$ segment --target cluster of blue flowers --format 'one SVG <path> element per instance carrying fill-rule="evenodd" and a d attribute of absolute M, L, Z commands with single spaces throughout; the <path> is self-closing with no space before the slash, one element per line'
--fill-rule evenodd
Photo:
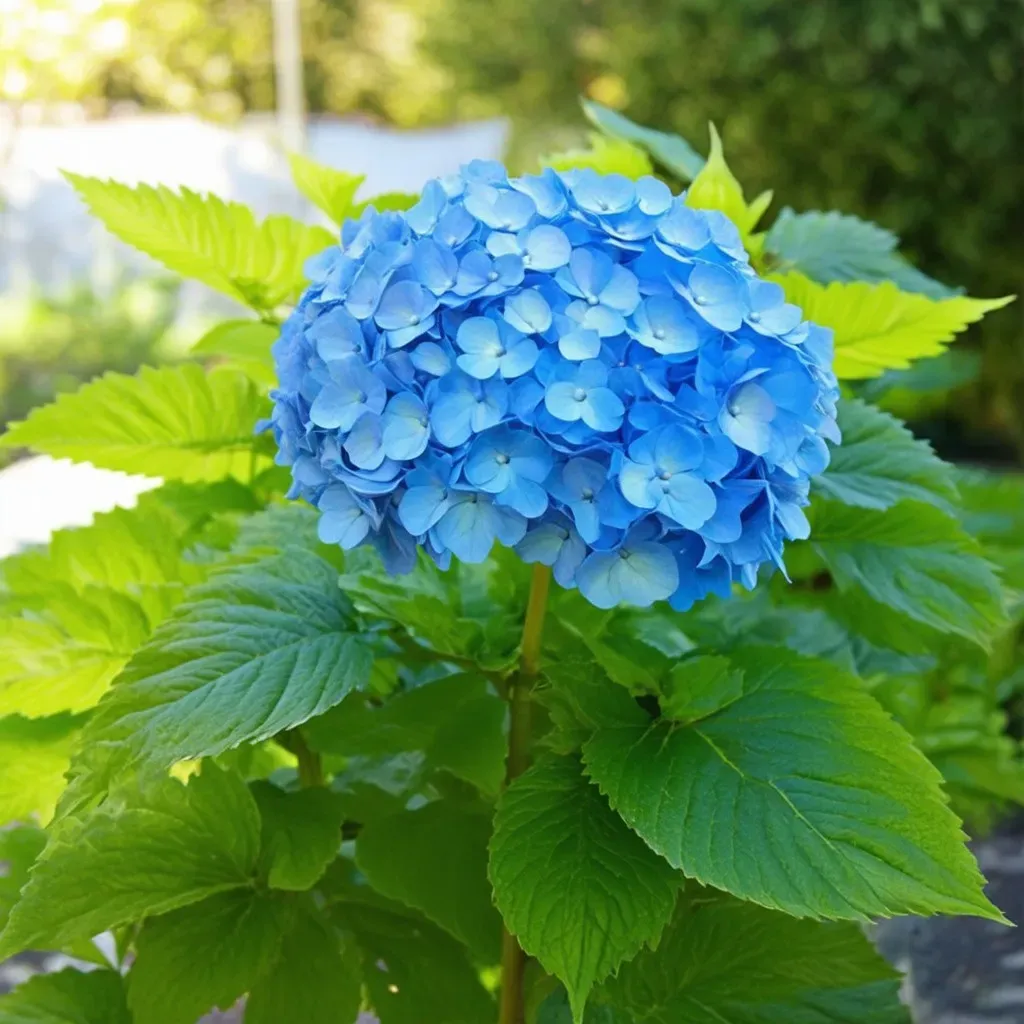
<path fill-rule="evenodd" d="M 281 463 L 293 467 L 293 492 L 321 509 L 320 538 L 345 548 L 373 543 L 391 573 L 410 571 L 420 546 L 443 568 L 453 556 L 466 562 L 484 561 L 495 542 L 516 548 L 524 560 L 552 565 L 557 581 L 601 607 L 668 600 L 681 609 L 710 592 L 726 595 L 735 580 L 752 588 L 762 562 L 781 564 L 784 540 L 807 537 L 808 481 L 828 464 L 826 439 L 837 441 L 830 332 L 803 319 L 778 286 L 755 276 L 735 226 L 719 212 L 692 209 L 654 177 L 633 180 L 586 170 L 510 178 L 499 163 L 476 161 L 458 175 L 428 183 L 418 204 L 403 214 L 369 211 L 342 229 L 341 243 L 313 261 L 310 286 L 274 346 L 279 381 L 272 420 Z"/>

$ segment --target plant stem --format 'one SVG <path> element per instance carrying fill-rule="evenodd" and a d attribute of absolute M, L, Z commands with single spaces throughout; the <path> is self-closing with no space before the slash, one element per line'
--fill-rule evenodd
<path fill-rule="evenodd" d="M 531 723 L 531 690 L 539 673 L 543 627 L 551 574 L 550 567 L 534 565 L 521 642 L 519 669 L 509 688 L 510 710 L 509 746 L 505 785 L 510 783 L 528 767 Z M 502 941 L 502 975 L 500 1024 L 525 1024 L 523 981 L 526 957 L 516 938 L 505 929 Z"/>
<path fill-rule="evenodd" d="M 288 747 L 296 757 L 299 781 L 303 789 L 324 786 L 324 776 L 321 755 L 310 748 L 299 731 L 295 729 L 288 734 L 289 742 Z"/>

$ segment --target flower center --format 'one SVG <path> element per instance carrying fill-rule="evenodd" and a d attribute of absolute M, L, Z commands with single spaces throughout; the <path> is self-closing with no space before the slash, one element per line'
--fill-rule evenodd
<path fill-rule="evenodd" d="M 577 402 L 581 402 L 585 401 L 587 397 L 587 393 L 585 389 L 577 386 L 573 393 L 573 399 Z"/>
<path fill-rule="evenodd" d="M 752 312 L 749 316 L 749 320 L 753 323 L 759 323 L 762 318 L 760 313 L 756 312 Z"/>
<path fill-rule="evenodd" d="M 411 326 L 415 326 L 419 324 L 422 318 L 417 314 L 410 314 L 408 318 L 409 324 Z"/>
<path fill-rule="evenodd" d="M 509 454 L 501 453 L 497 453 L 495 456 L 495 460 L 498 464 L 503 466 L 508 464 L 510 460 Z"/>
<path fill-rule="evenodd" d="M 590 488 L 584 488 L 581 493 L 582 500 L 587 501 L 592 501 L 594 497 L 594 491 Z"/>
<path fill-rule="evenodd" d="M 488 281 L 493 282 L 497 280 L 499 276 L 498 272 L 492 269 L 487 275 Z"/>
<path fill-rule="evenodd" d="M 698 305 L 702 306 L 708 304 L 708 297 L 701 295 L 694 295 L 694 302 Z"/>
<path fill-rule="evenodd" d="M 362 404 L 366 402 L 367 396 L 364 391 L 358 391 L 356 397 L 357 404 Z"/>
<path fill-rule="evenodd" d="M 661 340 L 665 338 L 666 332 L 661 328 L 656 328 L 653 333 L 656 339 Z"/>
<path fill-rule="evenodd" d="M 587 303 L 591 306 L 596 306 L 599 301 L 597 297 L 593 295 L 588 295 L 586 298 Z"/>

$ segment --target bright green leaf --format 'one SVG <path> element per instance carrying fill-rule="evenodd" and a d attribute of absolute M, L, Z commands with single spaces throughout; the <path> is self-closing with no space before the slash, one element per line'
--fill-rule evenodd
<path fill-rule="evenodd" d="M 27 948 L 51 949 L 151 915 L 165 913 L 223 891 L 248 886 L 252 883 L 259 850 L 259 816 L 255 803 L 241 779 L 206 764 L 201 775 L 192 778 L 187 788 L 168 778 L 127 800 L 112 801 L 82 816 L 65 819 L 51 832 L 48 844 L 31 871 L 30 879 L 0 938 L 0 957 Z"/>
<path fill-rule="evenodd" d="M 165 187 L 134 186 L 66 173 L 66 178 L 78 192 L 93 215 L 122 240 L 165 264 L 172 271 L 198 280 L 258 310 L 267 311 L 296 298 L 306 283 L 302 267 L 307 259 L 335 243 L 333 235 L 322 227 L 307 225 L 283 215 L 273 215 L 258 225 L 251 210 L 242 204 L 224 201 L 213 195 L 203 196 L 184 188 L 179 193 Z"/>
<path fill-rule="evenodd" d="M 582 168 L 589 168 L 603 175 L 615 173 L 634 179 L 653 173 L 652 165 L 645 151 L 632 143 L 623 139 L 607 137 L 595 133 L 590 135 L 590 148 L 573 150 L 551 154 L 542 159 L 542 165 L 561 171 Z"/>
<path fill-rule="evenodd" d="M 288 158 L 293 179 L 300 192 L 331 219 L 336 224 L 341 225 L 351 214 L 355 193 L 365 180 L 365 175 L 351 174 L 323 164 L 297 153 L 291 153 Z"/>
<path fill-rule="evenodd" d="M 491 833 L 491 815 L 447 801 L 438 801 L 414 810 L 404 811 L 369 824 L 358 835 L 355 861 L 376 891 L 419 910 L 457 938 L 485 962 L 498 962 L 500 951 L 501 920 L 493 907 L 487 873 L 487 846 Z"/>
<path fill-rule="evenodd" d="M 244 373 L 259 385 L 270 386 L 276 382 L 276 374 L 270 348 L 281 330 L 273 324 L 258 320 L 229 320 L 217 324 L 203 335 L 192 348 L 192 355 L 202 357 L 214 357 L 226 360 L 228 364 Z"/>
<path fill-rule="evenodd" d="M 103 970 L 87 973 L 66 969 L 54 974 L 38 975 L 30 979 L 11 993 L 0 998 L 0 1023 L 5 1024 L 133 1024 L 126 1004 L 122 979 L 115 971 Z"/>
<path fill-rule="evenodd" d="M 751 901 L 801 916 L 860 919 L 904 913 L 970 914 L 1001 919 L 982 893 L 982 879 L 940 788 L 940 776 L 856 679 L 824 661 L 803 658 L 779 648 L 733 650 L 730 660 L 743 674 L 744 695 L 710 717 L 685 727 L 666 720 L 653 720 L 631 700 L 623 701 L 617 722 L 600 727 L 583 747 L 586 770 L 621 816 L 650 846 L 688 876 Z"/>
<path fill-rule="evenodd" d="M 351 219 L 359 219 L 367 208 L 373 207 L 377 212 L 384 212 L 388 211 L 399 212 L 408 210 L 420 200 L 420 194 L 401 192 L 388 192 L 374 196 L 353 206 L 349 215 Z"/>
<path fill-rule="evenodd" d="M 817 501 L 810 510 L 812 544 L 842 590 L 861 587 L 872 599 L 936 630 L 952 632 L 983 645 L 1005 617 L 999 581 L 976 543 L 954 519 L 933 506 L 907 500 L 885 511 L 857 508 L 831 501 Z"/>
<path fill-rule="evenodd" d="M 891 1012 L 900 1009 L 893 973 L 854 924 L 823 924 L 794 918 L 753 905 L 692 888 L 680 902 L 679 911 L 655 952 L 646 950 L 621 969 L 617 977 L 606 985 L 604 997 L 648 1024 L 750 1024 L 756 1021 L 789 1024 L 799 1021 L 806 998 L 840 999 L 882 983 L 873 1000 Z M 832 1024 L 868 1024 L 878 1017 L 848 1018 L 836 1016 L 821 1019 Z"/>
<path fill-rule="evenodd" d="M 68 768 L 71 752 L 77 741 L 81 722 L 68 715 L 59 715 L 52 718 L 28 719 L 17 717 L 0 717 L 0 825 L 11 821 L 36 819 L 44 824 L 49 821 L 57 801 L 65 785 L 64 775 Z"/>
<path fill-rule="evenodd" d="M 85 744 L 115 745 L 122 755 L 107 766 L 108 772 L 139 762 L 163 768 L 178 761 L 214 755 L 245 742 L 259 742 L 325 712 L 367 681 L 372 660 L 369 647 L 355 629 L 349 604 L 336 585 L 337 571 L 312 551 L 290 547 L 280 555 L 228 570 L 197 588 L 127 666 L 87 728 Z"/>
<path fill-rule="evenodd" d="M 269 782 L 258 781 L 250 785 L 262 818 L 261 871 L 266 874 L 270 888 L 303 891 L 312 887 L 339 851 L 344 807 L 338 795 L 322 788 L 311 788 L 287 793 Z"/>
<path fill-rule="evenodd" d="M 683 181 L 690 181 L 698 175 L 705 161 L 686 141 L 679 136 L 640 126 L 619 113 L 593 101 L 583 100 L 582 105 L 585 116 L 596 127 L 610 136 L 636 144 L 647 150 L 656 161 Z"/>
<path fill-rule="evenodd" d="M 746 247 L 753 253 L 758 252 L 762 243 L 761 236 L 753 237 L 753 231 L 771 200 L 772 196 L 770 192 L 763 193 L 748 204 L 744 197 L 743 189 L 729 168 L 725 160 L 720 138 L 715 127 L 712 123 L 709 127 L 711 139 L 710 153 L 706 162 L 692 182 L 685 195 L 685 203 L 692 208 L 717 210 L 725 214 L 738 229 Z"/>
<path fill-rule="evenodd" d="M 830 463 L 826 471 L 814 480 L 814 486 L 828 497 L 849 505 L 884 511 L 903 500 L 924 501 L 946 509 L 956 499 L 957 491 L 953 478 L 953 467 L 936 456 L 928 442 L 914 438 L 910 431 L 890 415 L 857 399 L 846 399 L 839 403 L 838 420 L 843 443 L 832 450 Z"/>
<path fill-rule="evenodd" d="M 279 957 L 251 989 L 245 1013 L 245 1024 L 282 1024 L 293 1021 L 305 1024 L 351 1024 L 359 1012 L 361 997 L 359 959 L 356 951 L 348 947 L 318 913 L 304 909 L 299 912 L 293 925 L 282 937 Z"/>
<path fill-rule="evenodd" d="M 947 298 L 956 293 L 915 269 L 895 251 L 899 241 L 893 233 L 873 223 L 835 211 L 811 211 L 798 214 L 788 207 L 781 211 L 765 238 L 765 250 L 776 258 L 780 272 L 795 270 L 820 283 L 858 281 L 877 283 L 888 280 L 905 292 L 919 292 L 935 299 Z"/>
<path fill-rule="evenodd" d="M 215 480 L 228 475 L 247 476 L 251 470 L 255 422 L 265 411 L 265 400 L 246 376 L 227 370 L 215 370 L 207 374 L 197 365 L 186 364 L 177 367 L 143 368 L 134 377 L 111 372 L 34 410 L 24 421 L 13 424 L 0 439 L 0 447 L 24 447 L 56 457 L 90 462 L 99 467 L 187 481 Z"/>
<path fill-rule="evenodd" d="M 577 758 L 548 757 L 536 764 L 509 787 L 499 802 L 491 848 L 490 874 L 496 904 L 511 932 L 517 936 L 523 948 L 566 985 L 576 1022 L 581 1020 L 589 991 L 646 944 L 656 942 L 672 914 L 681 878 L 611 811 L 602 795 L 584 778 Z"/>
<path fill-rule="evenodd" d="M 213 1008 L 229 1009 L 274 962 L 280 949 L 282 932 L 291 925 L 292 909 L 282 898 L 246 889 L 214 894 L 204 900 L 146 920 L 135 942 L 135 957 L 127 981 L 129 1005 L 137 1021 L 147 1024 L 193 1024 Z"/>
<path fill-rule="evenodd" d="M 721 710 L 742 697 L 744 692 L 742 672 L 735 669 L 727 657 L 715 655 L 701 655 L 677 662 L 663 686 L 660 706 L 665 716 L 684 725 L 703 719 Z"/>
<path fill-rule="evenodd" d="M 818 284 L 797 272 L 769 275 L 785 289 L 787 299 L 801 308 L 806 319 L 833 329 L 835 349 L 834 369 L 839 379 L 860 379 L 876 377 L 886 370 L 907 368 L 913 360 L 940 354 L 955 335 L 990 312 L 1006 306 L 1013 297 L 983 300 L 959 296 L 935 301 L 923 295 L 904 292 L 889 280 L 876 285 L 862 282 Z"/>

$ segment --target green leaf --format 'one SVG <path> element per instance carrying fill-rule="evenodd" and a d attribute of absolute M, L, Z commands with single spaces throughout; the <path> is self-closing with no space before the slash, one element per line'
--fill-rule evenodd
<path fill-rule="evenodd" d="M 0 714 L 19 714 L 35 718 L 66 711 L 81 712 L 94 706 L 137 648 L 143 644 L 151 631 L 149 615 L 137 602 L 108 588 L 85 587 L 77 594 L 70 586 L 54 581 L 42 597 L 45 602 L 43 613 L 33 618 L 0 619 Z M 155 593 L 150 597 L 169 596 Z"/>
<path fill-rule="evenodd" d="M 788 300 L 801 308 L 806 319 L 833 329 L 835 349 L 834 369 L 839 379 L 861 379 L 877 377 L 886 370 L 907 368 L 913 360 L 940 354 L 955 335 L 990 312 L 1006 306 L 1013 297 L 983 300 L 959 296 L 935 301 L 923 295 L 904 292 L 889 280 L 876 285 L 862 282 L 818 284 L 798 272 L 768 275 L 783 287 Z"/>
<path fill-rule="evenodd" d="M 304 261 L 336 242 L 332 234 L 322 227 L 306 225 L 284 215 L 271 216 L 258 225 L 251 210 L 241 204 L 198 194 L 187 189 L 176 192 L 163 186 L 153 187 L 142 184 L 132 187 L 120 183 L 65 173 L 66 177 L 85 202 L 91 213 L 119 238 L 156 259 L 176 273 L 196 279 L 258 310 L 268 311 L 295 298 L 305 285 Z"/>
<path fill-rule="evenodd" d="M 379 194 L 353 206 L 349 215 L 350 219 L 359 219 L 366 210 L 371 207 L 378 212 L 384 212 L 388 211 L 397 212 L 408 210 L 420 200 L 420 194 L 395 191 Z"/>
<path fill-rule="evenodd" d="M 648 1024 L 706 1024 L 709 1020 L 726 1024 L 793 1024 L 804 1019 L 802 1012 L 809 1000 L 837 1004 L 858 997 L 864 1007 L 883 1007 L 889 1012 L 900 1009 L 893 973 L 854 924 L 824 924 L 796 919 L 753 905 L 692 888 L 680 903 L 680 909 L 656 951 L 644 951 L 605 986 L 604 997 Z M 824 1017 L 831 1024 L 867 1024 L 879 1017 L 866 1015 L 862 1018 Z M 874 991 L 870 1005 L 862 1002 L 866 987 Z"/>
<path fill-rule="evenodd" d="M 292 908 L 280 897 L 245 889 L 215 894 L 204 900 L 146 920 L 135 942 L 135 958 L 127 979 L 128 1002 L 135 1019 L 146 1024 L 193 1024 L 212 1008 L 229 1009 L 275 961 L 280 950 L 282 932 L 291 925 Z"/>
<path fill-rule="evenodd" d="M 947 510 L 957 496 L 952 467 L 937 456 L 928 442 L 914 438 L 910 431 L 892 416 L 857 399 L 845 399 L 838 404 L 838 422 L 843 438 L 841 445 L 833 449 L 828 470 L 814 480 L 814 486 L 826 496 L 848 505 L 884 511 L 903 500 L 924 501 Z"/>
<path fill-rule="evenodd" d="M 382 1024 L 487 1024 L 498 1016 L 493 1001 L 481 984 L 477 973 L 459 944 L 444 931 L 422 918 L 380 899 L 342 902 L 333 908 L 332 916 L 338 927 L 353 937 L 361 955 L 364 982 L 375 1014 Z M 276 1021 L 267 1020 L 264 1024 L 280 1024 Z"/>
<path fill-rule="evenodd" d="M 376 891 L 421 911 L 456 937 L 485 962 L 496 963 L 500 957 L 501 920 L 493 906 L 487 874 L 487 846 L 491 833 L 491 816 L 478 809 L 459 806 L 451 801 L 438 801 L 414 810 L 407 810 L 367 825 L 359 834 L 356 847 L 356 862 Z"/>
<path fill-rule="evenodd" d="M 725 214 L 738 229 L 746 247 L 752 252 L 758 252 L 762 242 L 752 237 L 753 230 L 773 197 L 770 192 L 763 193 L 749 204 L 745 200 L 742 187 L 729 168 L 725 160 L 720 138 L 714 124 L 709 124 L 711 146 L 707 161 L 693 180 L 685 195 L 685 204 L 694 208 L 718 210 Z"/>
<path fill-rule="evenodd" d="M 114 970 L 102 970 L 84 973 L 69 968 L 54 974 L 38 975 L 30 979 L 11 993 L 0 998 L 0 1023 L 5 1024 L 132 1024 L 132 1018 L 126 1005 L 122 979 Z"/>
<path fill-rule="evenodd" d="M 383 704 L 369 702 L 360 695 L 353 695 L 331 712 L 309 723 L 304 730 L 312 747 L 322 752 L 348 757 L 380 757 L 414 751 L 424 751 L 429 767 L 447 770 L 490 794 L 496 794 L 503 780 L 507 748 L 505 733 L 506 704 L 492 691 L 483 677 L 468 674 L 445 677 L 387 697 Z"/>
<path fill-rule="evenodd" d="M 811 211 L 798 214 L 788 207 L 781 211 L 765 238 L 765 250 L 777 258 L 780 271 L 796 270 L 819 283 L 861 281 L 876 283 L 891 281 L 905 292 L 918 292 L 934 299 L 949 298 L 954 291 L 916 270 L 897 253 L 898 238 L 891 232 L 871 222 L 834 211 Z"/>
<path fill-rule="evenodd" d="M 536 1024 L 573 1024 L 572 1012 L 567 992 L 559 985 L 543 1002 L 538 1008 L 536 1016 Z M 610 1005 L 596 1005 L 590 1002 L 586 1009 L 582 1024 L 633 1024 L 632 1020 L 620 1011 Z"/>
<path fill-rule="evenodd" d="M 17 717 L 0 718 L 0 791 L 0 824 L 16 820 L 25 821 L 35 818 L 44 824 L 49 821 L 65 783 L 64 775 L 68 768 L 71 752 L 77 741 L 81 723 L 69 715 L 60 715 L 52 718 L 28 719 Z"/>
<path fill-rule="evenodd" d="M 360 1009 L 361 995 L 359 960 L 356 951 L 347 947 L 319 914 L 311 909 L 300 911 L 294 924 L 283 936 L 278 958 L 251 989 L 245 1013 L 245 1024 L 281 1024 L 292 1021 L 308 1024 L 347 1024 L 354 1021 Z"/>
<path fill-rule="evenodd" d="M 619 113 L 591 100 L 582 100 L 582 108 L 589 121 L 606 134 L 635 144 L 647 150 L 656 161 L 684 182 L 694 179 L 699 173 L 705 161 L 684 139 L 676 135 L 640 126 Z"/>
<path fill-rule="evenodd" d="M 857 680 L 827 662 L 804 658 L 779 648 L 751 648 L 730 653 L 735 668 L 743 672 L 744 695 L 707 719 L 686 726 L 651 718 L 631 700 L 623 700 L 616 724 L 603 724 L 583 746 L 586 771 L 608 796 L 612 806 L 649 846 L 690 877 L 743 898 L 799 916 L 859 919 L 903 913 L 971 914 L 1002 920 L 982 893 L 982 879 L 942 794 L 939 774 Z"/>
<path fill-rule="evenodd" d="M 194 364 L 156 369 L 144 367 L 134 377 L 111 372 L 32 411 L 26 420 L 13 424 L 0 439 L 0 447 L 24 447 L 59 458 L 86 461 L 103 468 L 187 481 L 215 480 L 230 475 L 245 477 L 251 472 L 255 422 L 265 411 L 265 400 L 246 376 L 233 371 L 215 370 L 207 374 Z"/>
<path fill-rule="evenodd" d="M 259 742 L 325 712 L 368 680 L 372 659 L 369 647 L 355 629 L 350 606 L 337 587 L 337 570 L 312 551 L 290 547 L 280 555 L 228 570 L 195 589 L 128 665 L 88 726 L 85 744 L 115 745 L 124 754 L 116 768 L 140 762 L 163 768 L 181 760 L 215 755 L 245 742 Z"/>
<path fill-rule="evenodd" d="M 151 915 L 165 913 L 223 891 L 252 885 L 259 849 L 259 817 L 256 805 L 242 780 L 209 764 L 186 786 L 167 778 L 126 800 L 113 801 L 78 817 L 65 819 L 52 831 L 46 847 L 31 871 L 30 879 L 0 938 L 0 958 L 26 948 L 51 949 Z"/>
<path fill-rule="evenodd" d="M 0 873 L 0 931 L 6 925 L 10 910 L 17 901 L 21 890 L 28 880 L 30 868 L 45 846 L 47 833 L 33 825 L 20 825 L 0 829 L 0 862 L 6 866 Z"/>
<path fill-rule="evenodd" d="M 933 506 L 907 500 L 885 511 L 857 508 L 829 501 L 817 501 L 810 510 L 812 544 L 842 590 L 861 587 L 872 599 L 934 629 L 958 634 L 983 646 L 1005 618 L 1000 583 L 976 543 L 954 519 Z"/>
<path fill-rule="evenodd" d="M 633 180 L 653 173 L 652 165 L 645 151 L 627 140 L 592 133 L 590 137 L 590 148 L 571 150 L 548 155 L 542 159 L 541 164 L 560 171 L 581 168 L 590 168 L 601 174 L 621 174 Z"/>
<path fill-rule="evenodd" d="M 351 214 L 355 193 L 365 180 L 365 175 L 351 174 L 323 164 L 297 153 L 291 153 L 288 158 L 293 179 L 300 192 L 331 219 L 336 224 L 341 225 Z"/>
<path fill-rule="evenodd" d="M 261 874 L 265 874 L 271 888 L 302 891 L 311 888 L 338 854 L 341 841 L 341 830 L 344 808 L 339 796 L 323 788 L 311 788 L 287 793 L 269 782 L 258 781 L 250 785 L 262 818 Z"/>
<path fill-rule="evenodd" d="M 681 878 L 615 816 L 598 790 L 584 779 L 577 758 L 549 757 L 537 763 L 506 790 L 499 803 L 491 849 L 490 875 L 496 904 L 510 931 L 517 936 L 522 947 L 567 986 L 575 1021 L 580 1022 L 590 990 L 648 943 L 655 944 L 672 914 Z"/>
<path fill-rule="evenodd" d="M 659 702 L 664 716 L 685 725 L 706 718 L 728 706 L 742 697 L 744 692 L 742 672 L 736 670 L 728 658 L 716 655 L 701 655 L 680 661 L 673 668 L 663 687 L 663 693 Z"/>
<path fill-rule="evenodd" d="M 737 1024 L 911 1024 L 910 1012 L 900 999 L 900 983 L 896 980 L 876 982 L 843 990 L 814 990 L 783 1004 L 739 1005 L 731 1010 Z"/>
<path fill-rule="evenodd" d="M 956 481 L 961 498 L 961 517 L 966 529 L 979 540 L 986 556 L 999 566 L 1005 584 L 1024 594 L 1024 472 L 996 472 L 959 468 Z"/>
<path fill-rule="evenodd" d="M 258 320 L 228 320 L 215 325 L 200 338 L 192 348 L 192 355 L 202 357 L 219 357 L 243 372 L 259 385 L 270 386 L 276 382 L 276 374 L 270 347 L 280 334 L 280 329 L 273 324 Z"/>

